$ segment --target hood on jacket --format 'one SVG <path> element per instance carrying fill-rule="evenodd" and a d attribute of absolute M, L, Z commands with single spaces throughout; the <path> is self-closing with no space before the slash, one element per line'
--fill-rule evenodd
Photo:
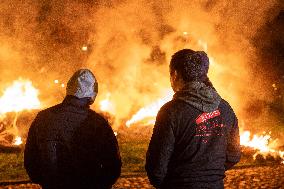
<path fill-rule="evenodd" d="M 98 91 L 98 84 L 96 79 L 94 75 L 90 70 L 86 69 L 81 69 L 77 71 L 76 71 L 70 79 L 67 84 L 66 93 L 66 95 L 69 95 L 74 96 L 80 99 L 85 98 L 90 98 L 94 101 L 97 95 Z"/>
<path fill-rule="evenodd" d="M 178 99 L 182 100 L 203 112 L 211 112 L 217 109 L 220 103 L 221 99 L 220 95 L 217 92 L 214 88 L 205 85 L 204 83 L 195 81 L 193 82 L 187 83 L 183 88 L 183 89 L 175 93 L 174 98 L 174 99 Z"/>

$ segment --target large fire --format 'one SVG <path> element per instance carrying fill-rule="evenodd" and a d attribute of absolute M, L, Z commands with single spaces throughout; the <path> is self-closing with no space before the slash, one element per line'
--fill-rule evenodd
<path fill-rule="evenodd" d="M 40 108 L 40 102 L 38 98 L 38 90 L 34 88 L 31 81 L 25 80 L 18 80 L 13 82 L 13 84 L 9 87 L 5 89 L 3 94 L 0 98 L 0 115 L 3 115 L 8 112 L 19 112 L 25 110 L 37 109 Z"/>
<path fill-rule="evenodd" d="M 240 134 L 240 144 L 243 146 L 252 148 L 258 151 L 254 156 L 254 159 L 258 153 L 263 154 L 264 156 L 268 154 L 279 157 L 283 160 L 282 163 L 284 163 L 284 151 L 274 149 L 277 147 L 278 140 L 276 138 L 275 140 L 271 138 L 271 133 L 265 133 L 261 135 L 253 134 L 249 131 L 241 129 Z M 126 126 L 129 127 L 132 125 L 136 124 L 140 124 L 153 126 L 155 122 L 155 117 L 157 114 L 162 105 L 169 101 L 171 99 L 173 92 L 169 90 L 167 95 L 162 98 L 155 101 L 149 105 L 142 108 L 135 114 L 131 117 L 131 119 L 126 122 Z"/>
<path fill-rule="evenodd" d="M 18 145 L 22 144 L 22 138 L 18 134 L 18 129 L 16 124 L 18 113 L 24 110 L 41 109 L 41 104 L 38 98 L 38 90 L 33 86 L 31 81 L 27 80 L 15 80 L 13 84 L 5 89 L 2 96 L 0 98 L 0 114 L 1 118 L 5 117 L 6 113 L 11 112 L 15 112 L 15 118 L 14 123 L 10 129 L 15 134 L 13 145 Z M 277 146 L 277 140 L 273 140 L 271 137 L 271 133 L 265 133 L 261 135 L 251 134 L 250 131 L 241 130 L 240 137 L 240 141 L 241 145 L 252 148 L 258 150 L 258 153 L 264 154 L 269 154 L 276 155 L 284 159 L 284 152 L 274 148 Z M 156 100 L 137 111 L 126 123 L 127 128 L 133 125 L 147 125 L 154 126 L 155 118 L 158 112 L 162 105 L 171 100 L 173 93 L 172 89 L 167 89 L 163 97 Z M 110 100 L 111 94 L 107 92 L 106 98 L 99 102 L 100 110 L 114 114 L 115 114 L 114 108 L 114 104 Z"/>
<path fill-rule="evenodd" d="M 259 151 L 259 152 L 254 155 L 254 159 L 258 153 L 265 154 L 263 155 L 271 154 L 271 155 L 280 157 L 283 161 L 281 162 L 284 163 L 284 151 L 274 149 L 276 148 L 278 139 L 275 139 L 275 140 L 271 138 L 271 133 L 265 133 L 261 135 L 254 134 L 253 136 L 250 132 L 251 131 L 242 131 L 240 135 L 240 144 L 243 146 L 250 147 L 255 149 Z"/>
<path fill-rule="evenodd" d="M 39 109 L 41 108 L 41 104 L 39 99 L 38 98 L 38 90 L 33 86 L 31 81 L 19 79 L 19 80 L 14 81 L 13 84 L 5 89 L 2 96 L 0 96 L 0 116 L 1 120 L 5 118 L 7 113 L 11 112 L 15 112 L 15 117 L 12 126 L 6 128 L 7 132 L 7 134 L 11 134 L 15 135 L 13 145 L 18 145 L 22 144 L 22 139 L 19 135 L 19 129 L 16 124 L 19 112 L 26 110 Z"/>

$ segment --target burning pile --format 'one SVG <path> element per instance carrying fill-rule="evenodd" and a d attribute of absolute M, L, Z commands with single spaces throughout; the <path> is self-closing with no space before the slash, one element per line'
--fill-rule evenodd
<path fill-rule="evenodd" d="M 242 131 L 240 137 L 240 142 L 243 147 L 243 154 L 251 152 L 253 152 L 253 159 L 256 160 L 257 158 L 266 159 L 271 158 L 280 160 L 283 165 L 284 163 L 284 151 L 278 150 L 277 149 L 278 140 L 276 138 L 275 140 L 271 138 L 271 132 L 267 133 L 264 132 L 262 135 L 257 135 L 255 134 L 251 136 L 251 133 L 248 131 Z"/>
<path fill-rule="evenodd" d="M 23 143 L 17 124 L 18 117 L 23 111 L 39 109 L 41 108 L 41 104 L 38 98 L 38 90 L 33 86 L 31 81 L 27 80 L 20 80 L 14 81 L 12 85 L 4 90 L 3 94 L 0 98 L 0 147 L 15 147 Z M 261 135 L 252 135 L 249 131 L 241 130 L 240 139 L 241 144 L 245 150 L 244 154 L 250 152 L 254 153 L 249 155 L 256 159 L 260 154 L 263 158 L 270 157 L 280 158 L 283 164 L 284 162 L 284 151 L 282 151 L 277 149 L 278 141 L 271 138 L 271 133 L 265 133 Z M 153 126 L 155 121 L 155 117 L 162 105 L 171 100 L 173 93 L 172 89 L 167 89 L 164 96 L 137 111 L 130 119 L 125 122 L 126 127 L 129 128 L 135 126 L 139 127 L 144 126 Z M 111 94 L 108 92 L 106 99 L 104 99 L 99 102 L 100 110 L 109 114 L 114 114 L 115 110 L 114 105 L 110 100 Z"/>
<path fill-rule="evenodd" d="M 4 91 L 2 96 L 0 96 L 0 144 L 1 148 L 6 148 L 20 146 L 23 142 L 17 124 L 17 120 L 20 113 L 26 110 L 40 109 L 40 102 L 38 98 L 38 90 L 33 86 L 31 81 L 19 79 L 13 82 L 11 86 L 7 87 Z"/>
<path fill-rule="evenodd" d="M 242 130 L 241 128 L 240 135 L 240 143 L 242 147 L 244 153 L 250 154 L 248 155 L 253 157 L 254 161 L 259 157 L 266 160 L 266 157 L 271 157 L 275 159 L 280 159 L 284 165 L 284 151 L 278 150 L 277 148 L 278 144 L 278 140 L 276 138 L 275 140 L 271 138 L 271 132 L 267 133 L 264 132 L 261 136 L 256 134 L 252 135 L 250 131 Z M 140 109 L 137 113 L 133 115 L 131 119 L 126 122 L 126 126 L 129 127 L 136 125 L 148 125 L 152 126 L 155 121 L 155 117 L 162 105 L 171 99 L 172 93 L 170 90 L 167 95 L 163 98 L 159 99 L 151 104 L 147 106 Z"/>

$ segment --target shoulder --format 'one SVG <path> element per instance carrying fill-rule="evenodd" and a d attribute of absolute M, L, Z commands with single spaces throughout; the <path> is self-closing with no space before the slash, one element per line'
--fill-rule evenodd
<path fill-rule="evenodd" d="M 185 102 L 182 100 L 176 99 L 172 99 L 172 100 L 166 103 L 161 107 L 160 112 L 163 112 L 173 114 L 182 114 L 184 112 L 189 112 L 187 111 L 194 112 L 196 111 L 195 108 L 190 105 L 189 105 Z"/>
<path fill-rule="evenodd" d="M 229 101 L 228 103 L 225 99 L 221 99 L 219 107 L 223 109 L 228 109 L 226 110 L 234 112 L 230 104 L 229 105 Z"/>
<path fill-rule="evenodd" d="M 95 111 L 90 109 L 89 112 L 89 114 L 92 120 L 96 122 L 98 124 L 105 125 L 109 125 L 108 121 L 100 114 L 96 112 Z"/>
<path fill-rule="evenodd" d="M 36 127 L 36 130 L 40 128 L 44 127 L 49 124 L 49 119 L 51 116 L 56 114 L 56 110 L 57 112 L 60 108 L 60 104 L 53 106 L 45 109 L 38 112 L 33 121 L 30 127 L 30 130 L 34 130 Z"/>
<path fill-rule="evenodd" d="M 37 117 L 43 117 L 49 114 L 53 114 L 58 112 L 58 110 L 59 112 L 61 108 L 61 104 L 57 104 L 57 105 L 47 108 L 38 112 Z"/>
<path fill-rule="evenodd" d="M 172 99 L 172 100 L 166 103 L 162 106 L 160 110 L 165 111 L 170 111 L 174 109 L 179 108 L 185 105 L 184 104 L 183 102 L 178 100 Z"/>
<path fill-rule="evenodd" d="M 105 136 L 105 134 L 107 135 L 114 132 L 113 131 L 112 128 L 108 121 L 102 115 L 98 113 L 93 110 L 90 109 L 88 115 L 89 119 L 87 119 L 87 125 L 89 125 L 89 131 L 95 133 L 95 135 L 97 135 L 101 137 Z"/>
<path fill-rule="evenodd" d="M 174 99 L 164 104 L 160 109 L 157 116 L 159 117 L 170 118 L 176 118 L 180 117 L 187 108 L 191 108 L 189 107 L 187 107 L 183 101 L 179 100 L 176 100 Z"/>
<path fill-rule="evenodd" d="M 169 113 L 173 110 L 174 110 L 175 105 L 176 107 L 176 103 L 172 100 L 166 103 L 160 108 L 159 113 L 160 114 L 165 113 Z"/>
<path fill-rule="evenodd" d="M 45 109 L 38 112 L 35 117 L 33 122 L 36 123 L 42 122 L 47 119 L 48 119 L 49 116 L 56 113 L 56 110 L 57 112 L 60 108 L 60 104 L 53 106 Z"/>
<path fill-rule="evenodd" d="M 236 118 L 236 115 L 233 109 L 229 103 L 230 102 L 225 101 L 227 100 L 222 99 L 219 106 L 220 111 L 224 113 L 225 114 L 229 115 Z"/>
<path fill-rule="evenodd" d="M 231 106 L 230 106 L 229 102 L 228 102 L 224 99 L 222 98 L 220 102 L 220 106 L 225 107 L 232 110 Z"/>

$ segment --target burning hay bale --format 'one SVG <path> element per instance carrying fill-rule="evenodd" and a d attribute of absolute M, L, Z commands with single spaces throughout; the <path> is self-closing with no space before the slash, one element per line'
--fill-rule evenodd
<path fill-rule="evenodd" d="M 23 145 L 25 138 L 26 138 L 29 127 L 32 121 L 35 117 L 38 111 L 39 110 L 36 110 L 32 111 L 25 111 L 20 113 L 22 114 L 16 113 L 9 113 L 5 114 L 5 117 L 0 120 L 0 152 L 11 153 L 15 152 L 19 152 L 23 149 Z"/>
<path fill-rule="evenodd" d="M 265 163 L 283 163 L 284 161 L 284 151 L 283 151 L 278 147 L 277 149 L 277 139 L 273 140 L 271 136 L 271 133 L 265 133 L 262 135 L 255 135 L 257 134 L 251 135 L 250 131 L 244 131 L 243 133 L 242 131 L 240 138 L 240 142 L 242 146 L 242 153 L 244 158 L 248 158 L 249 159 L 253 158 L 253 160 L 257 162 L 262 164 Z"/>
<path fill-rule="evenodd" d="M 4 131 L 0 133 L 0 152 L 8 153 L 15 152 L 20 152 L 22 148 L 21 147 L 22 141 L 20 137 L 16 136 L 12 133 L 8 131 Z"/>
<path fill-rule="evenodd" d="M 22 137 L 25 139 L 30 125 L 40 107 L 40 102 L 38 98 L 38 89 L 34 88 L 31 81 L 19 79 L 13 82 L 11 86 L 7 87 L 3 92 L 2 96 L 0 96 L 0 152 L 14 152 L 21 151 L 23 145 Z"/>
<path fill-rule="evenodd" d="M 250 147 L 245 146 L 241 146 L 242 155 L 242 159 L 244 162 L 258 164 L 281 164 L 283 160 L 280 153 L 264 153 L 257 149 Z"/>

